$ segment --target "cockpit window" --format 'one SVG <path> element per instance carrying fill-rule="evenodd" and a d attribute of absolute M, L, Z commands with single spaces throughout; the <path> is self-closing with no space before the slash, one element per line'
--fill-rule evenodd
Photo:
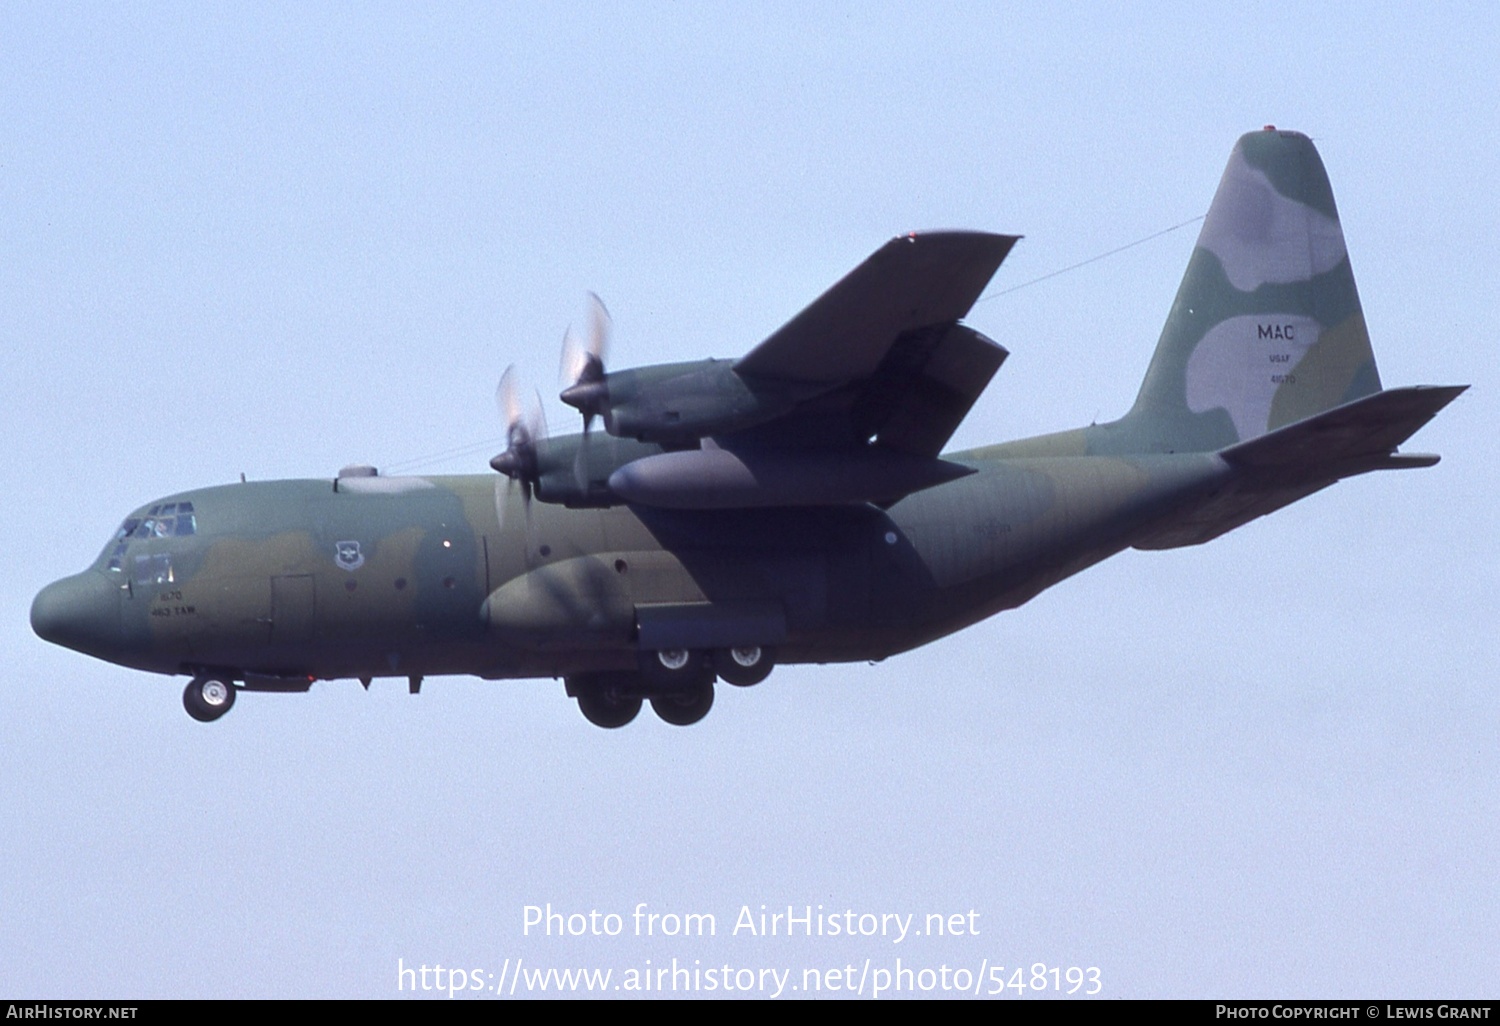
<path fill-rule="evenodd" d="M 134 556 L 134 579 L 136 583 L 149 585 L 172 583 L 174 578 L 170 557 L 166 552 Z"/>
<path fill-rule="evenodd" d="M 115 533 L 107 569 L 114 572 L 122 572 L 123 562 L 130 539 L 140 525 L 140 520 L 136 518 L 128 518 Z"/>
<path fill-rule="evenodd" d="M 127 518 L 117 531 L 113 539 L 107 566 L 108 571 L 123 573 L 128 545 L 134 539 L 155 539 L 196 535 L 196 516 L 191 501 L 153 505 L 144 517 Z M 137 581 L 144 583 L 163 583 L 172 579 L 169 561 L 165 569 L 168 576 L 161 581 L 154 579 L 155 570 L 148 572 L 140 569 L 141 562 L 145 557 L 137 557 Z"/>
<path fill-rule="evenodd" d="M 192 535 L 196 533 L 196 521 L 191 502 L 171 503 L 151 507 L 146 518 L 142 519 L 133 531 L 133 536 L 139 538 L 157 538 Z"/>

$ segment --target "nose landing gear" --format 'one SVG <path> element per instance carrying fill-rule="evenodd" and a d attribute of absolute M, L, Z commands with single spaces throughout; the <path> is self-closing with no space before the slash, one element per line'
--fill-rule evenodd
<path fill-rule="evenodd" d="M 237 690 L 232 680 L 225 675 L 212 673 L 196 675 L 187 685 L 183 694 L 183 703 L 188 714 L 194 719 L 201 722 L 211 722 L 221 717 L 233 707 Z"/>

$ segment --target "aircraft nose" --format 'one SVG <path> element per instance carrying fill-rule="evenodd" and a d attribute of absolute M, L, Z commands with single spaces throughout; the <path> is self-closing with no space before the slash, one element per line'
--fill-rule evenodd
<path fill-rule="evenodd" d="M 37 595 L 32 605 L 30 617 L 34 632 L 44 640 L 88 654 L 102 654 L 120 644 L 119 588 L 98 572 L 88 571 L 49 584 Z"/>

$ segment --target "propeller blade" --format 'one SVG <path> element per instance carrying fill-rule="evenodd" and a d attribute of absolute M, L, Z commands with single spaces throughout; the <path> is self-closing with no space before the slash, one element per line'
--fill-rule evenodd
<path fill-rule="evenodd" d="M 598 376 L 602 378 L 605 358 L 612 329 L 612 320 L 602 300 L 594 292 L 587 292 L 590 301 L 589 334 L 586 354 L 591 358 L 591 364 L 597 367 Z"/>
<path fill-rule="evenodd" d="M 570 325 L 565 331 L 562 342 L 559 372 L 559 383 L 565 389 L 576 382 L 586 363 L 587 355 Z"/>
<path fill-rule="evenodd" d="M 546 425 L 539 398 L 531 410 L 523 410 L 513 366 L 503 374 L 496 391 L 497 404 L 506 422 L 506 450 L 490 460 L 491 468 L 514 480 L 518 480 L 528 487 L 534 485 L 538 473 L 537 458 L 537 443 L 546 437 Z"/>
<path fill-rule="evenodd" d="M 585 433 L 575 455 L 573 470 L 575 484 L 580 494 L 587 492 L 588 480 L 587 473 L 588 469 L 587 452 L 588 442 L 587 421 L 586 422 Z"/>
<path fill-rule="evenodd" d="M 531 431 L 532 439 L 535 442 L 544 440 L 549 437 L 544 408 L 540 393 L 538 389 L 534 393 L 534 404 L 531 410 L 530 422 L 529 426 Z"/>
<path fill-rule="evenodd" d="M 594 417 L 602 412 L 607 399 L 605 357 L 612 329 L 612 321 L 603 303 L 595 293 L 589 291 L 589 324 L 587 337 L 581 342 L 570 329 L 565 335 L 562 368 L 563 389 L 560 398 L 581 412 L 584 419 L 584 434 L 588 433 Z"/>
<path fill-rule="evenodd" d="M 496 402 L 509 433 L 509 427 L 520 419 L 521 411 L 517 385 L 515 379 L 515 366 L 512 364 L 506 368 L 497 386 L 496 393 Z"/>
<path fill-rule="evenodd" d="M 594 292 L 588 292 L 589 307 L 588 316 L 588 333 L 581 341 L 570 326 L 564 335 L 560 368 L 561 385 L 565 387 L 602 380 L 605 360 L 612 331 L 612 320 L 602 301 Z"/>
<path fill-rule="evenodd" d="M 511 499 L 513 491 L 517 485 L 517 479 L 512 478 L 503 482 L 497 479 L 494 486 L 494 500 L 498 526 L 502 535 L 507 518 L 507 512 L 511 505 Z M 524 517 L 525 544 L 529 546 L 532 533 L 531 485 L 522 478 L 519 482 L 522 493 L 522 502 Z"/>

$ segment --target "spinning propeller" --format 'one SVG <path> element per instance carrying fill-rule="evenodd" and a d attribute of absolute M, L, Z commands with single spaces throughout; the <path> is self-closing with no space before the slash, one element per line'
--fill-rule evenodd
<path fill-rule="evenodd" d="M 489 461 L 493 469 L 509 478 L 511 486 L 520 482 L 523 500 L 529 520 L 530 504 L 539 480 L 538 446 L 548 435 L 539 395 L 529 409 L 523 409 L 515 378 L 515 369 L 513 365 L 503 373 L 496 391 L 496 401 L 506 425 L 507 449 Z M 496 497 L 497 517 L 503 523 L 504 500 L 497 482 Z"/>
<path fill-rule="evenodd" d="M 590 292 L 589 328 L 587 338 L 581 341 L 569 328 L 564 337 L 560 372 L 564 387 L 560 395 L 562 401 L 580 411 L 584 419 L 584 435 L 588 435 L 593 417 L 602 413 L 608 397 L 605 379 L 604 358 L 611 330 L 611 318 L 597 294 Z"/>
<path fill-rule="evenodd" d="M 590 291 L 588 335 L 580 340 L 570 327 L 564 335 L 561 358 L 562 400 L 580 411 L 584 418 L 582 443 L 575 454 L 573 472 L 580 492 L 587 487 L 587 447 L 592 419 L 603 412 L 608 400 L 604 363 L 612 322 L 602 301 Z M 537 495 L 541 474 L 539 447 L 548 435 L 539 394 L 532 405 L 523 409 L 513 364 L 505 370 L 496 391 L 496 401 L 506 425 L 506 450 L 489 461 L 492 468 L 510 479 L 503 489 L 497 481 L 495 496 L 497 517 L 502 524 L 510 489 L 519 482 L 529 523 L 532 499 Z"/>

